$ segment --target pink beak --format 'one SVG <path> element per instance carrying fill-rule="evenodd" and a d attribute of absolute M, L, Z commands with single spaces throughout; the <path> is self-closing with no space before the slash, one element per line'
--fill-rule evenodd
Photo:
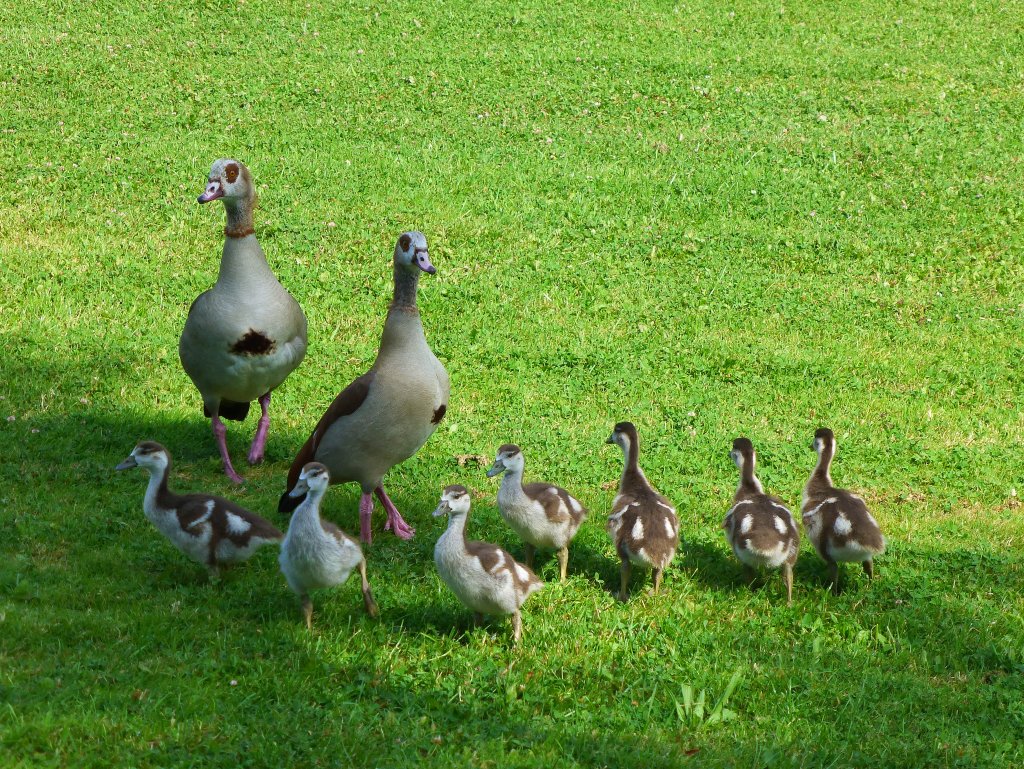
<path fill-rule="evenodd" d="M 413 264 L 420 268 L 423 271 L 431 275 L 436 274 L 436 269 L 432 264 L 426 249 L 416 249 L 413 256 Z"/>
<path fill-rule="evenodd" d="M 209 182 L 204 192 L 197 199 L 199 203 L 206 203 L 215 200 L 224 196 L 224 191 L 220 181 Z"/>

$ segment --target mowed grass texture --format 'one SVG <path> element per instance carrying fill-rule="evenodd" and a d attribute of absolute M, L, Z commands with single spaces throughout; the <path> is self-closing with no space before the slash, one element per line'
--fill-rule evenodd
<path fill-rule="evenodd" d="M 1019 2 L 966 2 L 502 3 L 13 3 L 0 8 L 0 417 L 0 752 L 4 766 L 642 767 L 1017 766 L 1024 762 L 1022 440 L 1022 64 Z M 172 489 L 220 492 L 273 519 L 289 461 L 333 396 L 372 362 L 390 290 L 390 254 L 399 231 L 424 230 L 438 274 L 421 280 L 420 304 L 429 341 L 452 375 L 449 415 L 421 453 L 389 474 L 389 491 L 418 535 L 408 543 L 378 531 L 367 558 L 381 619 L 366 618 L 355 582 L 318 595 L 312 635 L 268 548 L 212 585 L 142 518 L 143 473 L 112 472 L 140 438 L 162 441 L 176 456 Z M 180 368 L 175 349 L 189 303 L 217 277 L 223 207 L 196 205 L 211 161 L 224 155 L 246 162 L 260 189 L 256 229 L 274 271 L 304 307 L 310 323 L 309 357 L 274 396 L 268 460 L 235 489 L 224 478 L 198 395 Z M 434 573 L 431 549 L 444 523 L 429 517 L 444 484 L 464 483 L 476 492 L 470 534 L 523 552 L 497 514 L 485 467 L 504 441 L 524 447 L 527 478 L 563 484 L 593 511 L 571 549 L 568 581 L 559 585 L 553 556 L 538 562 L 548 586 L 525 605 L 523 644 L 512 647 L 507 621 L 477 629 Z M 809 441 L 819 425 L 833 427 L 839 443 L 834 480 L 864 493 L 890 542 L 872 585 L 850 566 L 843 595 L 828 594 L 824 566 L 804 541 L 789 609 L 777 574 L 750 592 L 719 530 L 737 478 L 726 452 L 738 434 L 754 440 L 764 485 L 794 506 L 814 460 Z M 603 439 L 624 418 L 639 425 L 642 468 L 679 509 L 684 543 L 658 597 L 639 582 L 626 606 L 612 599 L 619 568 L 603 528 L 622 459 Z M 331 489 L 324 515 L 357 532 L 357 488 Z M 229 426 L 229 448 L 241 463 L 256 422 Z"/>

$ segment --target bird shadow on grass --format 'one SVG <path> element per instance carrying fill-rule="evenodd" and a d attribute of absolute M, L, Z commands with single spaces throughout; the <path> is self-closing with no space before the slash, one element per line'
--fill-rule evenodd
<path fill-rule="evenodd" d="M 382 612 L 381 621 L 394 633 L 419 633 L 436 637 L 447 637 L 459 644 L 465 646 L 469 644 L 474 634 L 480 629 L 492 634 L 500 633 L 502 624 L 507 624 L 507 619 L 500 617 L 485 617 L 482 625 L 477 626 L 471 611 L 460 605 L 440 605 L 423 602 L 407 603 Z"/>
<path fill-rule="evenodd" d="M 568 576 L 575 574 L 581 575 L 592 584 L 604 592 L 611 595 L 617 595 L 619 588 L 620 562 L 618 556 L 610 555 L 606 550 L 594 548 L 588 542 L 571 545 L 568 568 Z M 557 579 L 557 566 L 554 574 Z"/>
<path fill-rule="evenodd" d="M 716 590 L 727 590 L 747 584 L 742 576 L 742 566 L 734 559 L 729 557 L 728 553 L 721 547 L 707 542 L 690 540 L 683 543 L 680 548 L 682 557 L 678 562 L 678 568 L 682 569 L 696 582 L 704 587 Z"/>

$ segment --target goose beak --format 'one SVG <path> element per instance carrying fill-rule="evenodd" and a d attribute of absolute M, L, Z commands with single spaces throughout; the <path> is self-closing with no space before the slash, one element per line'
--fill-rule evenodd
<path fill-rule="evenodd" d="M 605 443 L 607 444 L 611 444 L 615 443 L 614 437 L 614 433 L 606 439 Z"/>
<path fill-rule="evenodd" d="M 486 475 L 488 478 L 493 477 L 502 473 L 505 469 L 505 467 L 496 461 L 491 468 L 486 471 Z"/>
<path fill-rule="evenodd" d="M 116 466 L 114 469 L 118 471 L 134 468 L 139 466 L 133 454 L 127 458 Z"/>
<path fill-rule="evenodd" d="M 214 182 L 209 182 L 203 194 L 202 194 L 196 199 L 200 204 L 207 203 L 222 197 L 225 195 L 224 189 L 219 181 Z"/>
<path fill-rule="evenodd" d="M 304 477 L 300 476 L 299 480 L 296 483 L 295 487 L 286 495 L 295 499 L 300 498 L 307 494 L 309 490 L 308 483 Z"/>
<path fill-rule="evenodd" d="M 450 506 L 447 500 L 442 500 L 436 509 L 433 511 L 432 516 L 435 517 L 441 517 L 445 515 L 450 512 Z"/>
<path fill-rule="evenodd" d="M 436 273 L 436 269 L 432 264 L 430 260 L 428 251 L 425 249 L 416 249 L 413 255 L 412 263 L 417 267 L 428 274 L 432 275 Z"/>

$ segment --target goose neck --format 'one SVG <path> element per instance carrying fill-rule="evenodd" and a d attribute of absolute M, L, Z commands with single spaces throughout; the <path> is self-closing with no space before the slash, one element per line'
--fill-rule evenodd
<path fill-rule="evenodd" d="M 247 198 L 240 200 L 225 200 L 226 221 L 225 234 L 228 238 L 239 238 L 254 234 L 253 201 Z"/>
<path fill-rule="evenodd" d="M 394 293 L 391 308 L 417 312 L 417 296 L 419 276 L 419 270 L 412 271 L 403 267 L 396 263 L 393 270 L 394 282 Z"/>
<path fill-rule="evenodd" d="M 217 282 L 221 287 L 234 288 L 246 291 L 256 282 L 261 282 L 268 279 L 276 281 L 257 239 L 253 233 L 241 238 L 229 237 L 225 239 Z"/>

